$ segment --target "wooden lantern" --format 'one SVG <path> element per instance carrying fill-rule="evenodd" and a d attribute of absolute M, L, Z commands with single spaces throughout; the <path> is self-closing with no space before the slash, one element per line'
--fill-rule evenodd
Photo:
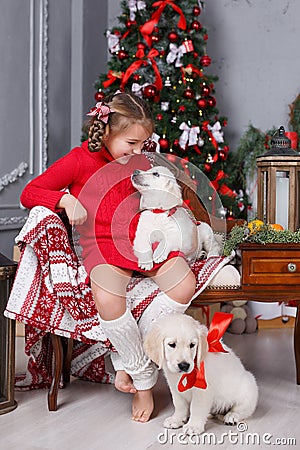
<path fill-rule="evenodd" d="M 290 148 L 290 141 L 285 135 L 284 127 L 280 127 L 271 140 L 271 148 L 261 156 L 257 157 L 258 178 L 257 193 L 257 210 L 258 218 L 268 223 L 279 223 L 285 228 L 295 232 L 299 227 L 300 175 L 300 154 L 294 150 Z"/>
<path fill-rule="evenodd" d="M 10 260 L 0 253 L 0 415 L 11 411 L 16 408 L 17 404 L 14 398 L 15 358 L 15 321 L 4 317 L 4 312 L 12 284 L 15 276 L 17 265 L 16 263 Z"/>

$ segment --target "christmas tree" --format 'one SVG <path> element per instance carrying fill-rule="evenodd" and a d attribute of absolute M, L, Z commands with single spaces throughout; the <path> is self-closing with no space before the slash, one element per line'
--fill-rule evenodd
<path fill-rule="evenodd" d="M 229 165 L 235 161 L 229 153 L 229 147 L 224 140 L 222 128 L 226 126 L 226 117 L 219 117 L 216 105 L 215 90 L 216 76 L 205 74 L 205 68 L 210 65 L 211 59 L 205 50 L 208 34 L 200 19 L 204 4 L 198 0 L 173 0 L 151 1 L 125 0 L 121 2 L 122 14 L 118 19 L 118 25 L 106 32 L 111 57 L 107 65 L 108 69 L 107 73 L 100 74 L 95 84 L 97 91 L 95 95 L 96 101 L 100 101 L 107 95 L 120 90 L 131 91 L 147 99 L 151 104 L 156 124 L 156 139 L 159 145 L 160 152 L 176 156 L 190 162 L 189 169 L 194 166 L 204 172 L 219 195 L 224 207 L 223 214 L 232 217 L 242 217 L 245 212 L 245 201 L 242 190 L 236 184 L 236 179 Z"/>

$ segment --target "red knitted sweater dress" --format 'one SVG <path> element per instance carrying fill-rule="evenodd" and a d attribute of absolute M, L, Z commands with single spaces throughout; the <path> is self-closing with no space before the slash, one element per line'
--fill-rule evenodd
<path fill-rule="evenodd" d="M 57 211 L 57 206 L 66 189 L 79 200 L 86 209 L 88 214 L 88 220 L 82 225 L 77 227 L 80 237 L 80 242 L 84 264 L 88 274 L 95 265 L 102 264 L 109 264 L 133 270 L 139 270 L 132 246 L 132 241 L 138 220 L 139 200 L 139 194 L 132 185 L 130 177 L 135 169 L 147 170 L 151 165 L 145 155 L 133 155 L 126 164 L 121 164 L 113 159 L 109 152 L 104 148 L 99 152 L 91 153 L 88 149 L 88 144 L 86 140 L 80 147 L 75 147 L 65 156 L 57 161 L 42 174 L 30 182 L 24 189 L 21 195 L 21 202 L 24 207 L 44 206 L 55 212 Z"/>

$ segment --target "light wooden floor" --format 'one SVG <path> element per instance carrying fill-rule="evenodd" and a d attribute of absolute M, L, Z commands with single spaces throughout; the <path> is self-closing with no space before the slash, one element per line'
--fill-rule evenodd
<path fill-rule="evenodd" d="M 225 334 L 225 342 L 233 348 L 242 359 L 246 367 L 254 373 L 257 379 L 260 391 L 258 407 L 253 417 L 246 421 L 247 431 L 237 431 L 237 427 L 228 427 L 209 419 L 206 432 L 211 433 L 210 439 L 216 439 L 215 445 L 199 443 L 182 438 L 180 430 L 167 432 L 162 426 L 163 419 L 172 413 L 172 406 L 168 389 L 161 375 L 155 390 L 156 407 L 154 418 L 147 424 L 134 423 L 130 419 L 130 410 L 131 396 L 117 392 L 113 386 L 94 384 L 73 379 L 70 385 L 59 393 L 59 411 L 48 413 L 46 401 L 46 391 L 16 392 L 17 409 L 0 417 L 0 450 L 127 450 L 206 448 L 234 449 L 247 448 L 253 449 L 272 448 L 300 448 L 300 387 L 295 384 L 295 369 L 293 351 L 293 329 L 264 329 L 253 335 L 245 335 L 237 336 Z M 17 338 L 17 371 L 23 370 L 25 364 L 22 346 L 23 338 Z M 287 439 L 294 439 L 293 445 L 287 445 Z M 276 443 L 276 439 L 281 439 L 280 444 Z"/>

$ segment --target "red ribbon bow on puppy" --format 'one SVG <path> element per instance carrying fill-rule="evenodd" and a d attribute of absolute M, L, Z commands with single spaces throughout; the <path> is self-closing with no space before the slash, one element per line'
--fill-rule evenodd
<path fill-rule="evenodd" d="M 213 317 L 207 336 L 208 348 L 208 352 L 221 352 L 228 353 L 223 347 L 220 341 L 233 318 L 233 314 L 224 313 L 220 312 L 216 312 Z M 193 371 L 182 376 L 178 384 L 178 388 L 179 392 L 184 392 L 184 391 L 193 387 L 197 387 L 202 389 L 206 389 L 207 385 L 205 377 L 204 361 L 202 361 L 199 370 L 195 364 Z"/>

